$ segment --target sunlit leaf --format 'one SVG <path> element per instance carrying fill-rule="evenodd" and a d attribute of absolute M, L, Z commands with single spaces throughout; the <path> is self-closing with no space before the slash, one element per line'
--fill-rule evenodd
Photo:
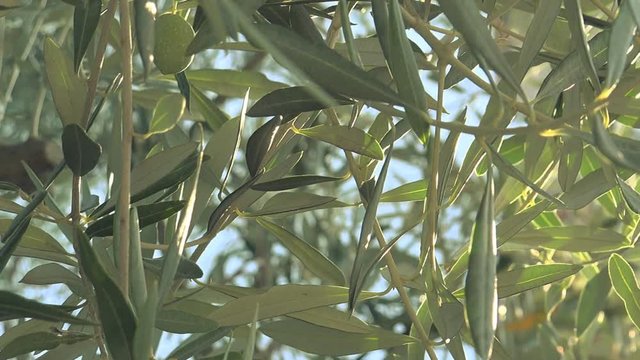
<path fill-rule="evenodd" d="M 334 197 L 323 196 L 310 193 L 298 192 L 283 192 L 275 195 L 267 201 L 261 209 L 255 212 L 248 213 L 247 215 L 254 216 L 266 216 L 281 215 L 309 211 L 315 209 L 339 206 L 343 206 L 343 203 L 338 202 Z"/>
<path fill-rule="evenodd" d="M 618 254 L 613 254 L 609 257 L 608 266 L 609 275 L 611 282 L 611 284 L 615 292 L 620 298 L 624 302 L 625 308 L 630 319 L 637 328 L 640 328 L 640 289 L 638 286 L 633 269 L 631 267 L 623 257 Z"/>
<path fill-rule="evenodd" d="M 287 248 L 292 254 L 300 260 L 304 267 L 317 276 L 330 284 L 339 285 L 345 285 L 346 282 L 341 270 L 330 260 L 318 250 L 286 229 L 276 224 L 258 217 L 257 222 L 274 236 L 279 239 L 281 244 Z"/>
<path fill-rule="evenodd" d="M 82 282 L 79 276 L 67 268 L 55 263 L 49 263 L 36 266 L 24 275 L 20 282 L 25 284 L 36 285 L 46 285 L 62 283 L 66 285 L 76 294 L 82 296 L 86 296 L 86 291 Z"/>
<path fill-rule="evenodd" d="M 255 309 L 257 303 L 260 303 L 258 318 L 259 320 L 329 305 L 344 303 L 348 301 L 348 289 L 344 287 L 311 285 L 300 285 L 291 284 L 287 285 L 275 286 L 263 293 L 240 297 L 227 303 L 221 308 L 212 314 L 210 318 L 217 322 L 221 326 L 227 326 L 247 324 L 253 320 L 253 314 L 249 309 Z M 362 292 L 361 298 L 369 298 L 377 295 L 375 293 Z"/>
<path fill-rule="evenodd" d="M 51 38 L 46 38 L 44 44 L 44 59 L 47 77 L 57 111 L 64 125 L 73 124 L 84 126 L 85 119 L 82 119 L 87 95 L 87 87 L 86 82 L 79 78 L 73 70 L 73 66 L 71 61 L 65 53 Z"/>
<path fill-rule="evenodd" d="M 565 226 L 561 227 L 550 227 L 535 229 L 524 230 L 513 236 L 505 246 L 517 245 L 518 246 L 523 246 L 527 248 L 540 247 L 565 251 L 582 252 L 586 251 L 599 252 L 610 251 L 620 249 L 631 245 L 630 240 L 625 236 L 610 229 L 600 228 L 595 228 L 588 226 Z"/>
<path fill-rule="evenodd" d="M 183 96 L 179 94 L 171 94 L 163 97 L 159 100 L 154 109 L 150 125 L 149 132 L 145 136 L 149 136 L 166 132 L 176 126 L 182 115 L 184 113 L 186 102 Z"/>
<path fill-rule="evenodd" d="M 311 128 L 296 129 L 295 131 L 300 134 L 318 140 L 323 141 L 336 146 L 344 150 L 355 152 L 378 160 L 383 160 L 383 150 L 377 140 L 367 133 L 358 128 L 345 126 L 329 125 L 319 125 Z"/>
<path fill-rule="evenodd" d="M 482 358 L 487 359 L 491 356 L 494 335 L 497 324 L 497 291 L 496 264 L 497 246 L 494 207 L 494 190 L 492 169 L 490 166 L 487 172 L 487 181 L 484 194 L 476 217 L 475 226 L 473 230 L 470 247 L 468 271 L 465 283 L 466 309 L 469 326 L 475 346 L 476 351 Z"/>
<path fill-rule="evenodd" d="M 262 73 L 247 71 L 225 70 L 219 69 L 201 69 L 197 70 L 189 70 L 185 72 L 191 84 L 203 91 L 211 91 L 224 96 L 243 98 L 248 88 L 251 88 L 250 96 L 253 100 L 261 97 L 272 91 L 286 87 L 286 84 L 270 80 Z"/>
<path fill-rule="evenodd" d="M 352 354 L 360 354 L 379 349 L 384 349 L 408 344 L 417 341 L 415 338 L 372 327 L 369 333 L 349 333 L 311 324 L 297 320 L 289 319 L 269 323 L 261 326 L 260 331 L 279 343 L 291 346 L 297 349 L 314 354 L 330 356 L 340 356 Z"/>

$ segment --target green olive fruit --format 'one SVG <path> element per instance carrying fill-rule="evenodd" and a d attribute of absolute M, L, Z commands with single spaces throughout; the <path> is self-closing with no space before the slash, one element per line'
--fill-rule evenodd
<path fill-rule="evenodd" d="M 186 50 L 189 44 L 193 39 L 195 35 L 194 31 L 189 23 L 179 15 L 170 13 L 165 13 L 156 18 L 155 25 L 154 58 L 154 63 L 163 74 L 173 74 L 178 73 L 186 69 L 191 63 L 194 55 L 186 56 Z"/>

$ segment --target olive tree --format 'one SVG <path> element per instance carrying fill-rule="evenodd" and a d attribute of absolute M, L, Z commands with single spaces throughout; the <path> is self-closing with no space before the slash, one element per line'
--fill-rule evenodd
<path fill-rule="evenodd" d="M 425 359 L 452 358 L 636 358 L 640 290 L 633 270 L 640 260 L 634 245 L 640 232 L 640 143 L 637 139 L 640 80 L 637 65 L 640 4 L 634 0 L 441 0 L 437 2 L 406 0 L 182 0 L 62 0 L 0 0 L 0 35 L 3 39 L 0 110 L 1 157 L 0 230 L 0 318 L 5 332 L 0 336 L 0 360 L 34 354 L 40 359 L 228 359 L 277 358 L 289 356 Z"/>

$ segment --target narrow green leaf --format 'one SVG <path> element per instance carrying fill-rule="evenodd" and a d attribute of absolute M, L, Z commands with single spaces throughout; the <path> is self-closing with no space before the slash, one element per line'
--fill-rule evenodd
<path fill-rule="evenodd" d="M 594 228 L 590 226 L 565 226 L 561 227 L 550 227 L 524 230 L 513 236 L 505 246 L 509 246 L 514 245 L 523 246 L 528 249 L 536 247 L 541 247 L 558 250 L 574 252 L 599 252 L 614 251 L 631 245 L 630 240 L 625 236 L 613 230 L 604 228 Z"/>
<path fill-rule="evenodd" d="M 156 5 L 155 0 L 133 0 L 134 10 L 134 15 L 135 19 L 134 23 L 135 27 L 135 36 L 137 48 L 142 62 L 144 77 L 146 79 L 152 67 L 153 60 L 152 60 L 154 44 L 155 24 L 155 19 Z"/>
<path fill-rule="evenodd" d="M 178 201 L 168 201 L 155 203 L 146 205 L 141 205 L 134 208 L 137 210 L 139 221 L 139 227 L 142 228 L 168 218 L 183 209 L 186 201 L 180 200 Z M 110 214 L 95 221 L 89 224 L 85 232 L 89 238 L 97 237 L 112 236 L 113 234 L 113 221 L 114 215 Z"/>
<path fill-rule="evenodd" d="M 269 41 L 270 47 L 264 50 L 270 51 L 277 61 L 286 64 L 290 62 L 294 64 L 307 76 L 321 87 L 329 91 L 345 95 L 353 98 L 391 103 L 400 103 L 398 96 L 386 86 L 381 83 L 371 75 L 347 60 L 333 50 L 323 45 L 314 44 L 283 27 L 269 24 L 255 24 L 256 30 Z M 261 42 L 245 32 L 245 34 L 253 44 L 260 46 Z M 279 58 L 282 54 L 287 58 Z"/>
<path fill-rule="evenodd" d="M 353 312 L 356 302 L 364 284 L 374 266 L 366 266 L 363 257 L 371 241 L 372 234 L 377 220 L 377 211 L 392 156 L 393 146 L 392 142 L 387 153 L 383 166 L 373 188 L 372 193 L 368 197 L 361 192 L 361 197 L 366 206 L 364 217 L 361 225 L 356 252 L 349 281 L 349 301 L 348 306 L 350 311 Z M 374 259 L 373 264 L 377 263 L 378 259 Z M 391 133 L 395 135 L 393 128 Z"/>
<path fill-rule="evenodd" d="M 480 11 L 475 2 L 470 2 L 463 0 L 451 0 L 440 3 L 440 7 L 449 20 L 457 31 L 460 32 L 470 50 L 475 56 L 485 71 L 493 70 L 515 91 L 524 99 L 527 99 L 520 85 L 520 82 L 514 74 L 509 63 L 504 56 L 498 47 L 489 30 L 486 23 L 486 19 L 481 16 Z M 489 345 L 486 349 L 490 349 Z"/>
<path fill-rule="evenodd" d="M 184 112 L 186 103 L 185 98 L 179 94 L 171 94 L 163 97 L 159 100 L 154 109 L 150 125 L 149 132 L 145 136 L 145 137 L 166 132 L 176 126 L 181 117 Z"/>
<path fill-rule="evenodd" d="M 632 7 L 637 7 L 637 4 L 631 4 L 635 1 L 624 1 L 621 5 L 617 16 L 611 28 L 609 40 L 608 65 L 605 83 L 605 87 L 609 88 L 617 84 L 628 64 L 627 53 L 634 37 L 638 25 L 634 20 L 633 11 Z"/>
<path fill-rule="evenodd" d="M 279 89 L 267 94 L 257 101 L 247 112 L 247 116 L 256 117 L 295 114 L 310 111 L 320 110 L 339 105 L 343 105 L 354 104 L 353 100 L 337 94 L 332 94 L 333 103 L 329 104 L 324 103 L 315 97 L 306 87 L 300 86 L 288 87 L 290 88 Z"/>
<path fill-rule="evenodd" d="M 62 306 L 43 304 L 23 297 L 14 293 L 0 290 L 0 312 L 3 321 L 7 320 L 23 318 L 31 318 L 54 322 L 64 322 L 72 324 L 76 324 L 91 325 L 91 322 L 69 314 L 70 309 L 66 306 Z"/>
<path fill-rule="evenodd" d="M 534 265 L 501 272 L 497 276 L 497 293 L 499 298 L 504 298 L 563 279 L 576 273 L 583 268 L 582 266 L 570 264 L 559 264 L 544 264 Z"/>
<path fill-rule="evenodd" d="M 423 119 L 427 115 L 426 111 L 427 107 L 427 99 L 424 87 L 420 78 L 417 65 L 406 32 L 398 0 L 392 0 L 388 3 L 389 21 L 389 28 L 387 45 L 390 49 L 386 55 L 391 72 L 395 80 L 399 93 L 405 104 L 405 112 L 414 132 L 423 144 L 426 144 L 429 134 L 429 124 Z"/>
<path fill-rule="evenodd" d="M 614 253 L 609 257 L 608 264 L 608 268 L 611 284 L 615 292 L 620 298 L 624 302 L 625 308 L 630 319 L 638 329 L 640 326 L 640 289 L 637 284 L 633 269 L 631 267 L 623 257 Z"/>
<path fill-rule="evenodd" d="M 296 213 L 317 209 L 344 205 L 333 197 L 317 195 L 316 194 L 300 192 L 283 192 L 275 195 L 266 202 L 262 208 L 258 211 L 244 214 L 248 216 L 269 216 Z"/>
<path fill-rule="evenodd" d="M 79 228 L 74 228 L 74 239 L 78 247 L 80 262 L 85 274 L 94 287 L 96 297 L 98 317 L 101 323 L 108 350 L 113 358 L 122 359 L 133 359 L 133 344 L 136 327 L 136 320 L 130 304 L 123 295 L 120 289 L 105 271 L 95 254 L 84 232 Z"/>
<path fill-rule="evenodd" d="M 619 186 L 623 196 L 627 204 L 631 210 L 637 214 L 640 214 L 640 195 L 634 188 L 630 186 L 623 180 L 619 177 L 616 177 Z"/>
<path fill-rule="evenodd" d="M 178 310 L 162 310 L 157 313 L 155 325 L 158 329 L 172 333 L 182 334 L 191 333 L 201 333 L 213 331 L 218 328 L 218 326 L 215 321 L 205 318 L 186 312 Z"/>
<path fill-rule="evenodd" d="M 375 350 L 401 346 L 418 341 L 415 338 L 372 327 L 368 333 L 349 333 L 307 323 L 299 320 L 288 319 L 263 324 L 260 329 L 262 333 L 278 342 L 309 353 L 328 356 L 340 356 L 365 353 Z"/>
<path fill-rule="evenodd" d="M 382 148 L 378 141 L 369 134 L 358 128 L 345 126 L 327 125 L 320 125 L 313 127 L 293 130 L 302 135 L 334 145 L 344 150 L 353 152 L 370 157 L 377 160 L 382 160 L 384 156 Z"/>
<path fill-rule="evenodd" d="M 284 228 L 276 224 L 261 218 L 255 219 L 259 224 L 273 235 L 280 240 L 280 243 L 288 249 L 294 256 L 300 260 L 304 267 L 324 281 L 330 284 L 337 285 L 345 285 L 346 281 L 342 272 L 334 263 L 318 250 Z"/>
<path fill-rule="evenodd" d="M 142 251 L 141 246 L 140 221 L 138 212 L 136 208 L 132 208 L 129 213 L 130 226 L 129 233 L 130 238 L 129 259 L 128 268 L 129 266 L 130 292 L 131 300 L 134 306 L 135 313 L 140 314 L 144 311 L 144 307 L 147 301 L 147 284 L 143 264 Z"/>
<path fill-rule="evenodd" d="M 468 271 L 465 282 L 466 304 L 466 309 L 469 326 L 476 350 L 482 359 L 488 359 L 491 355 L 494 335 L 497 323 L 497 292 L 496 263 L 497 247 L 494 208 L 494 190 L 492 169 L 490 165 L 487 172 L 487 181 L 484 194 L 477 215 L 472 235 L 470 247 Z"/>
<path fill-rule="evenodd" d="M 134 353 L 133 358 L 136 359 L 145 359 L 148 357 L 153 358 L 154 351 L 153 348 L 153 342 L 155 323 L 155 319 L 157 314 L 158 304 L 158 283 L 154 280 L 149 283 L 149 289 L 144 307 L 138 313 L 139 322 L 135 334 L 133 342 Z"/>
<path fill-rule="evenodd" d="M 492 160 L 494 165 L 501 171 L 519 181 L 527 186 L 548 200 L 560 206 L 564 206 L 563 202 L 552 195 L 530 180 L 521 172 L 514 166 L 510 163 L 503 159 L 501 155 L 491 147 L 489 147 L 492 152 Z"/>
<path fill-rule="evenodd" d="M 265 191 L 277 191 L 288 190 L 321 183 L 339 181 L 345 179 L 340 177 L 334 177 L 314 175 L 296 175 L 298 176 L 285 177 L 280 179 L 258 183 L 252 186 L 252 190 Z"/>
<path fill-rule="evenodd" d="M 606 304 L 606 300 L 611 290 L 611 282 L 609 278 L 609 272 L 607 267 L 605 267 L 588 282 L 580 294 L 577 307 L 577 312 L 575 325 L 577 336 L 581 336 L 596 317 L 599 312 L 603 309 Z"/>
<path fill-rule="evenodd" d="M 380 199 L 381 202 L 393 202 L 416 201 L 422 201 L 426 198 L 427 192 L 427 182 L 423 179 L 421 179 L 401 185 L 398 187 L 383 193 Z"/>
<path fill-rule="evenodd" d="M 567 18 L 572 41 L 579 55 L 582 73 L 588 78 L 593 88 L 598 92 L 600 91 L 600 83 L 592 56 L 589 49 L 589 44 L 587 40 L 587 36 L 584 22 L 581 2 L 577 0 L 564 0 L 566 18 Z"/>
<path fill-rule="evenodd" d="M 257 129 L 248 139 L 246 147 L 246 161 L 249 172 L 251 176 L 255 176 L 256 174 L 262 167 L 266 156 L 269 150 L 277 141 L 275 137 L 283 117 L 278 116 L 271 119 Z"/>
<path fill-rule="evenodd" d="M 250 94 L 251 99 L 256 99 L 261 97 L 272 91 L 286 87 L 286 84 L 270 80 L 264 75 L 258 72 L 229 70 L 215 69 L 201 69 L 197 70 L 189 70 L 185 72 L 191 84 L 204 91 L 212 91 L 223 96 L 236 97 L 243 98 L 248 88 L 252 88 Z"/>
<path fill-rule="evenodd" d="M 216 329 L 204 334 L 193 335 L 182 343 L 169 354 L 167 358 L 181 360 L 185 360 L 190 358 L 194 355 L 209 347 L 230 333 L 233 327 L 220 327 Z"/>
<path fill-rule="evenodd" d="M 612 134 L 605 129 L 602 116 L 600 112 L 596 112 L 590 116 L 594 142 L 599 151 L 613 162 L 617 164 L 636 171 L 640 171 L 640 141 Z"/>
<path fill-rule="evenodd" d="M 9 260 L 29 226 L 31 219 L 31 215 L 22 216 L 22 214 L 20 214 L 12 221 L 10 227 L 3 235 L 1 239 L 5 244 L 0 250 L 0 273 L 4 270 Z"/>
<path fill-rule="evenodd" d="M 80 277 L 67 268 L 55 263 L 47 263 L 35 267 L 28 272 L 24 276 L 20 281 L 21 283 L 33 285 L 46 285 L 62 283 L 66 285 L 76 294 L 80 296 L 86 296 L 86 291 Z"/>
<path fill-rule="evenodd" d="M 309 13 L 304 5 L 291 5 L 289 12 L 289 22 L 293 31 L 311 42 L 324 45 L 325 43 L 324 39 L 312 19 Z"/>
<path fill-rule="evenodd" d="M 229 116 L 225 113 L 199 89 L 191 84 L 190 88 L 193 101 L 192 107 L 194 112 L 199 112 L 206 123 L 210 126 L 213 131 L 217 131 L 221 126 L 229 120 Z"/>
<path fill-rule="evenodd" d="M 74 27 L 73 31 L 74 47 L 74 68 L 75 72 L 78 72 L 82 59 L 92 39 L 99 22 L 102 3 L 100 0 L 83 0 L 74 10 Z"/>
<path fill-rule="evenodd" d="M 198 157 L 197 151 L 198 143 L 193 142 L 189 142 L 168 149 L 147 158 L 140 162 L 133 168 L 131 176 L 131 201 L 135 202 L 164 189 L 177 185 L 189 177 L 195 169 Z M 116 202 L 116 198 L 112 197 L 105 203 L 95 210 L 92 216 L 98 216 L 103 215 L 112 211 Z"/>
<path fill-rule="evenodd" d="M 178 86 L 179 91 L 186 103 L 186 107 L 188 111 L 191 111 L 191 87 L 187 77 L 184 71 L 174 74 L 174 77 Z"/>
<path fill-rule="evenodd" d="M 478 65 L 478 61 L 472 52 L 470 51 L 468 46 L 465 44 L 458 49 L 458 53 L 457 57 L 459 61 L 470 69 L 474 69 Z M 457 67 L 452 66 L 445 76 L 444 85 L 445 89 L 448 89 L 457 84 L 466 78 L 464 74 L 456 68 Z"/>
<path fill-rule="evenodd" d="M 202 270 L 196 263 L 185 257 L 181 257 L 178 263 L 177 269 L 175 274 L 174 279 L 196 279 L 202 277 L 204 274 Z M 157 274 L 161 273 L 165 258 L 161 257 L 162 258 L 147 259 L 149 258 L 143 258 L 144 267 L 149 270 Z"/>
<path fill-rule="evenodd" d="M 83 128 L 76 124 L 69 124 L 64 127 L 62 138 L 62 145 L 65 161 L 67 165 L 76 176 L 84 176 L 96 166 L 101 154 L 102 150 L 101 146 L 96 142 L 90 138 Z"/>
<path fill-rule="evenodd" d="M 55 106 L 63 125 L 74 124 L 84 126 L 85 119 L 82 119 L 87 95 L 87 83 L 80 79 L 73 70 L 73 66 L 70 60 L 61 48 L 50 38 L 46 38 L 44 44 L 44 60 L 48 82 L 51 89 Z"/>
<path fill-rule="evenodd" d="M 260 303 L 258 319 L 260 320 L 324 306 L 347 302 L 348 298 L 348 289 L 344 287 L 312 285 L 298 285 L 291 284 L 287 285 L 275 286 L 263 293 L 240 297 L 230 301 L 212 314 L 210 318 L 217 322 L 221 326 L 231 326 L 247 324 L 253 320 L 253 314 L 245 309 L 255 308 L 257 303 Z M 369 298 L 377 296 L 376 293 L 362 292 L 362 298 Z"/>
<path fill-rule="evenodd" d="M 2 360 L 14 358 L 20 355 L 26 354 L 35 351 L 42 351 L 51 350 L 62 344 L 72 344 L 92 338 L 92 335 L 79 333 L 68 333 L 62 334 L 50 332 L 35 332 L 18 337 L 6 345 L 0 352 L 0 359 Z"/>

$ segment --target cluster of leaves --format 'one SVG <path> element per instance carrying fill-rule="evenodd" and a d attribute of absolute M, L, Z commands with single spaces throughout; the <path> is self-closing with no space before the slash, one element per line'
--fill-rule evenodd
<path fill-rule="evenodd" d="M 640 292 L 632 265 L 638 257 L 640 142 L 630 136 L 638 125 L 638 43 L 635 34 L 640 22 L 640 8 L 635 1 L 442 1 L 438 3 L 393 0 L 349 1 L 212 0 L 165 3 L 163 26 L 151 0 L 133 0 L 134 52 L 129 48 L 129 16 L 128 1 L 108 1 L 86 0 L 49 4 L 35 10 L 15 0 L 0 0 L 0 14 L 35 14 L 32 40 L 45 33 L 34 58 L 42 70 L 19 63 L 29 57 L 35 40 L 16 52 L 10 96 L 21 69 L 41 74 L 50 91 L 51 104 L 43 95 L 37 108 L 55 108 L 64 159 L 45 183 L 25 164 L 36 193 L 26 194 L 9 183 L 0 200 L 0 210 L 15 216 L 1 220 L 0 272 L 6 272 L 22 257 L 35 259 L 21 282 L 30 285 L 65 284 L 67 298 L 62 305 L 47 305 L 1 289 L 0 319 L 8 322 L 0 339 L 0 360 L 35 351 L 47 359 L 105 356 L 115 359 L 153 359 L 163 332 L 191 335 L 171 349 L 168 358 L 252 358 L 257 351 L 268 357 L 280 345 L 317 355 L 340 356 L 381 350 L 404 359 L 438 358 L 438 350 L 464 360 L 464 346 L 471 346 L 480 358 L 531 356 L 542 358 L 632 356 L 637 340 L 624 337 L 640 328 Z M 476 125 L 467 125 L 467 110 L 454 101 L 465 86 L 475 86 L 489 98 Z M 246 242 L 241 255 L 230 250 L 211 260 L 202 255 L 231 228 Z M 222 51 L 260 61 L 268 56 L 276 61 L 258 72 L 251 60 L 244 69 L 219 69 Z M 417 181 L 404 181 L 391 190 L 386 181 L 403 160 L 421 174 Z M 64 188 L 71 199 L 71 215 L 63 211 L 62 199 L 53 195 L 53 187 Z M 285 73 L 292 83 L 271 81 L 263 72 Z M 252 277 L 254 286 L 243 286 L 248 278 L 228 273 L 244 261 L 238 274 Z M 273 341 L 267 348 L 255 347 L 260 333 Z M 465 137 L 472 143 L 463 155 L 457 151 Z M 389 285 L 383 292 L 366 291 L 382 282 Z M 131 139 L 138 159 L 129 165 Z M 98 182 L 107 190 L 103 203 L 99 198 Z M 248 118 L 270 118 L 257 127 Z M 243 267 L 249 263 L 259 268 L 251 274 Z M 129 133 L 134 109 L 136 134 Z M 0 26 L 11 28 L 8 15 Z M 276 255 L 276 242 L 286 255 Z"/>

